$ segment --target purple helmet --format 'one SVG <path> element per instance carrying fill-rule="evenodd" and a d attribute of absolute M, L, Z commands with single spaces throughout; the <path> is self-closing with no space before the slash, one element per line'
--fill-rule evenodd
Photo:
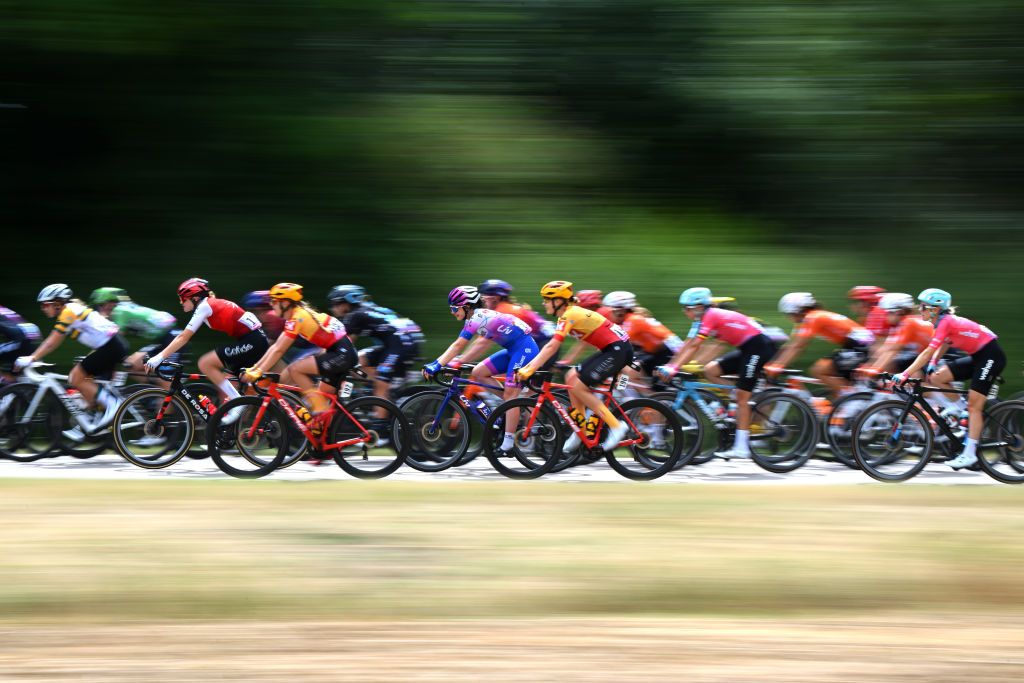
<path fill-rule="evenodd" d="M 259 308 L 270 308 L 270 301 L 269 290 L 256 290 L 248 293 L 242 297 L 241 304 L 242 308 L 249 310 Z"/>
<path fill-rule="evenodd" d="M 480 293 L 484 295 L 492 295 L 504 297 L 509 296 L 513 289 L 511 285 L 504 281 L 496 279 L 487 279 L 479 287 Z"/>
<path fill-rule="evenodd" d="M 480 292 L 475 286 L 459 286 L 455 288 L 449 293 L 448 298 L 449 306 L 453 307 L 472 306 L 476 306 L 480 300 Z"/>

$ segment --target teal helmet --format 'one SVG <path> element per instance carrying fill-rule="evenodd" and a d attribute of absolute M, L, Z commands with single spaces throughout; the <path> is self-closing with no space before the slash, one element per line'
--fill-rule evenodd
<path fill-rule="evenodd" d="M 709 306 L 713 304 L 713 301 L 710 289 L 703 287 L 692 287 L 682 292 L 679 298 L 679 303 L 684 306 L 691 306 L 700 305 Z"/>
<path fill-rule="evenodd" d="M 943 310 L 949 309 L 951 305 L 952 299 L 951 294 L 943 290 L 935 288 L 928 288 L 921 292 L 917 297 L 919 301 L 929 306 L 933 306 L 938 307 Z"/>
<path fill-rule="evenodd" d="M 119 302 L 130 301 L 130 298 L 124 289 L 113 287 L 102 287 L 93 291 L 90 296 L 89 301 L 90 305 L 96 306 L 112 302 Z"/>

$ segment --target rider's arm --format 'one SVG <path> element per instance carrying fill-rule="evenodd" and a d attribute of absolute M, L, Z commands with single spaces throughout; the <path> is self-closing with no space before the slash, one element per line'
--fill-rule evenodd
<path fill-rule="evenodd" d="M 490 346 L 493 342 L 483 337 L 478 337 L 466 350 L 454 358 L 462 363 L 467 363 L 471 362 L 480 355 L 482 350 Z"/>
<path fill-rule="evenodd" d="M 65 335 L 58 331 L 54 330 L 47 337 L 39 347 L 30 355 L 34 360 L 38 361 L 50 353 L 62 344 Z"/>
<path fill-rule="evenodd" d="M 918 356 L 909 367 L 900 373 L 909 377 L 928 364 L 932 357 L 933 351 L 942 351 L 946 346 L 944 343 L 939 349 L 925 348 Z"/>
<path fill-rule="evenodd" d="M 785 368 L 799 356 L 810 341 L 811 337 L 798 337 L 793 338 L 788 342 L 784 346 L 778 354 L 770 361 L 770 365 L 781 368 Z"/>
<path fill-rule="evenodd" d="M 267 350 L 262 358 L 249 369 L 256 370 L 258 374 L 262 374 L 263 368 L 272 368 L 277 362 L 292 345 L 294 343 L 295 337 L 285 334 L 281 334 L 271 347 Z"/>
<path fill-rule="evenodd" d="M 436 362 L 442 367 L 446 365 L 457 355 L 462 351 L 469 342 L 467 338 L 460 336 L 454 341 L 442 355 L 437 358 Z"/>
<path fill-rule="evenodd" d="M 898 343 L 885 341 L 874 353 L 871 359 L 865 365 L 866 367 L 873 368 L 884 371 L 889 371 L 891 364 L 898 352 L 899 347 Z"/>
<path fill-rule="evenodd" d="M 170 356 L 176 352 L 190 341 L 193 335 L 193 331 L 189 329 L 184 329 L 157 355 L 161 360 Z"/>
<path fill-rule="evenodd" d="M 537 356 L 523 368 L 530 368 L 527 372 L 531 374 L 541 367 L 552 357 L 556 354 L 562 343 L 557 337 L 553 337 L 539 352 Z"/>
<path fill-rule="evenodd" d="M 697 352 L 705 339 L 704 337 L 695 336 L 686 340 L 683 345 L 667 364 L 675 370 L 689 362 Z"/>
<path fill-rule="evenodd" d="M 570 350 L 563 359 L 561 359 L 560 364 L 568 366 L 574 365 L 576 361 L 582 354 L 584 350 L 584 343 L 577 341 L 575 345 Z"/>

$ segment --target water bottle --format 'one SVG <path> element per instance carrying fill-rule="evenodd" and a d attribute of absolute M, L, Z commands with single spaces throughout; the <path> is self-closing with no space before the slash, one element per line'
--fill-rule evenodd
<path fill-rule="evenodd" d="M 208 414 L 214 414 L 216 411 L 216 406 L 212 400 L 208 396 L 204 395 L 200 395 L 199 402 L 202 407 L 206 410 Z"/>
<path fill-rule="evenodd" d="M 475 407 L 479 413 L 485 417 L 489 417 L 491 412 L 490 408 L 485 401 L 481 399 L 475 405 Z"/>
<path fill-rule="evenodd" d="M 312 420 L 312 416 L 308 409 L 303 406 L 299 406 L 295 411 L 302 421 L 307 424 Z"/>
<path fill-rule="evenodd" d="M 735 402 L 731 402 L 728 404 L 727 415 L 731 418 L 735 418 L 737 409 L 737 405 Z"/>

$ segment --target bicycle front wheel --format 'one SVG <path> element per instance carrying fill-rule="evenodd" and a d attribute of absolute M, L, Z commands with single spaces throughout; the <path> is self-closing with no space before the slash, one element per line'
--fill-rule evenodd
<path fill-rule="evenodd" d="M 985 413 L 983 433 L 977 448 L 979 464 L 988 475 L 1002 483 L 1015 484 L 1024 483 L 1024 401 L 1014 400 L 999 403 Z"/>
<path fill-rule="evenodd" d="M 786 473 L 803 466 L 813 455 L 817 447 L 818 419 L 812 408 L 801 398 L 782 392 L 769 392 L 756 399 L 751 407 L 750 444 L 751 458 L 761 468 L 774 473 Z"/>
<path fill-rule="evenodd" d="M 534 479 L 550 472 L 562 457 L 563 434 L 559 417 L 549 405 L 542 405 L 537 409 L 536 400 L 531 398 L 515 398 L 497 406 L 488 419 L 484 432 L 484 453 L 495 470 L 506 477 L 514 479 Z M 508 451 L 500 449 L 505 440 L 506 419 L 512 424 L 513 444 Z"/>
<path fill-rule="evenodd" d="M 29 462 L 49 457 L 57 447 L 61 429 L 63 407 L 52 394 L 47 393 L 32 414 L 28 413 L 37 390 L 36 386 L 28 384 L 13 384 L 0 389 L 0 458 L 21 462 Z"/>
<path fill-rule="evenodd" d="M 859 469 L 854 455 L 851 436 L 853 426 L 860 414 L 871 402 L 874 397 L 874 393 L 865 391 L 852 393 L 842 397 L 834 403 L 828 416 L 825 427 L 825 439 L 829 446 L 831 452 L 840 463 L 852 469 Z"/>
<path fill-rule="evenodd" d="M 406 462 L 413 440 L 412 428 L 402 412 L 393 402 L 374 396 L 365 396 L 350 401 L 344 405 L 345 411 L 335 413 L 330 426 L 329 445 L 352 441 L 353 443 L 333 449 L 335 461 L 339 467 L 351 476 L 363 479 L 377 479 L 390 475 Z"/>
<path fill-rule="evenodd" d="M 621 412 L 617 417 L 629 426 L 623 441 L 627 444 L 605 452 L 606 461 L 619 474 L 632 480 L 651 480 L 660 477 L 693 458 L 699 450 L 701 443 L 695 438 L 690 439 L 684 455 L 684 433 L 680 419 L 670 407 L 657 400 L 645 398 L 639 398 L 626 401 L 619 406 Z"/>
<path fill-rule="evenodd" d="M 195 432 L 191 410 L 179 396 L 171 396 L 165 407 L 168 392 L 160 387 L 140 389 L 125 399 L 115 415 L 111 428 L 115 447 L 122 457 L 132 464 L 145 469 L 158 469 L 167 467 L 181 460 L 191 448 Z"/>
<path fill-rule="evenodd" d="M 407 463 L 415 469 L 426 472 L 442 471 L 458 463 L 469 449 L 471 432 L 470 418 L 463 407 L 456 400 L 447 398 L 448 391 L 424 391 L 411 396 L 402 403 L 401 410 L 407 417 L 412 428 L 413 436 Z"/>
<path fill-rule="evenodd" d="M 922 471 L 929 461 L 934 439 L 932 428 L 927 417 L 915 406 L 908 407 L 906 401 L 890 400 L 877 403 L 864 410 L 854 425 L 851 437 L 855 457 L 862 470 L 874 479 L 885 482 L 898 482 L 907 480 Z"/>
<path fill-rule="evenodd" d="M 289 440 L 287 434 L 288 418 L 280 408 L 266 397 L 243 396 L 228 401 L 215 412 L 206 426 L 208 452 L 219 469 L 232 477 L 247 479 L 264 477 L 276 470 L 285 457 Z M 236 408 L 241 408 L 240 415 L 232 422 L 224 425 L 223 421 Z"/>

